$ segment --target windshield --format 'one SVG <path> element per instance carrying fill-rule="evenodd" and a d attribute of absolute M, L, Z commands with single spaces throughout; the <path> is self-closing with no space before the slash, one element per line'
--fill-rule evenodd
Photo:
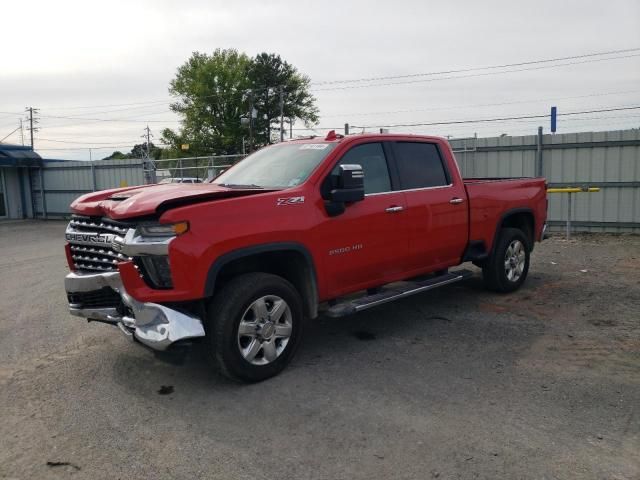
<path fill-rule="evenodd" d="M 334 147 L 336 143 L 289 143 L 275 145 L 264 148 L 252 154 L 213 180 L 213 183 L 229 187 L 278 188 L 294 187 L 303 183 Z"/>

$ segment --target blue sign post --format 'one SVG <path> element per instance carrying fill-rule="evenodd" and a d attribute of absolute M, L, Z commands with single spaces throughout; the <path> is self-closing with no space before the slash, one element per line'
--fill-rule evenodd
<path fill-rule="evenodd" d="M 551 132 L 555 134 L 557 127 L 557 107 L 553 106 L 551 108 Z"/>

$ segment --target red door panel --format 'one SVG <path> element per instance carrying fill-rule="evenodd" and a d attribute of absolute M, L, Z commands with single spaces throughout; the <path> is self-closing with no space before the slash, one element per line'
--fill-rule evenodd
<path fill-rule="evenodd" d="M 409 234 L 409 256 L 408 263 L 412 266 L 412 270 L 435 270 L 458 264 L 467 244 L 468 228 L 468 213 L 467 198 L 463 183 L 450 171 L 436 144 L 428 142 L 410 141 L 393 142 L 393 151 L 401 187 L 405 192 L 407 204 L 407 227 Z"/>
<path fill-rule="evenodd" d="M 406 206 L 403 192 L 392 192 L 383 194 L 367 195 L 364 200 L 348 206 L 343 214 L 326 220 L 315 233 L 322 246 L 322 255 L 328 282 L 328 291 L 330 296 L 337 296 L 360 289 L 380 284 L 396 277 L 406 270 L 406 261 L 408 250 L 406 223 L 403 218 L 406 213 Z"/>
<path fill-rule="evenodd" d="M 329 295 L 333 297 L 365 288 L 379 285 L 398 278 L 407 269 L 408 237 L 407 224 L 404 218 L 406 211 L 405 193 L 392 191 L 392 182 L 385 151 L 381 142 L 367 142 L 354 146 L 345 153 L 336 164 L 356 164 L 362 167 L 364 174 L 365 199 L 348 205 L 343 213 L 334 217 L 329 217 L 323 212 L 326 220 L 321 223 L 316 232 L 322 244 L 321 254 L 327 278 L 327 288 Z M 336 165 L 332 174 L 337 174 Z M 331 182 L 331 176 L 324 180 Z"/>
<path fill-rule="evenodd" d="M 409 263 L 418 267 L 424 266 L 430 269 L 444 268 L 458 264 L 467 244 L 468 214 L 468 209 L 464 187 L 452 185 L 443 187 L 428 188 L 406 192 L 407 206 L 407 214 L 406 218 L 409 225 Z"/>

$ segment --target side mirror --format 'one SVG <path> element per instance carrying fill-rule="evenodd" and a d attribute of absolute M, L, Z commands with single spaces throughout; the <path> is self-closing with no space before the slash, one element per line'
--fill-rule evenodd
<path fill-rule="evenodd" d="M 332 188 L 324 195 L 325 201 L 325 207 L 328 214 L 333 217 L 344 213 L 347 204 L 363 200 L 365 195 L 364 186 L 364 173 L 362 167 L 356 164 L 346 164 L 340 166 L 338 177 L 332 176 L 326 180 L 332 179 Z"/>
<path fill-rule="evenodd" d="M 356 164 L 340 165 L 339 170 L 338 183 L 337 188 L 331 190 L 330 195 L 331 201 L 338 203 L 349 203 L 363 200 L 365 195 L 364 186 L 364 172 L 361 166 Z"/>

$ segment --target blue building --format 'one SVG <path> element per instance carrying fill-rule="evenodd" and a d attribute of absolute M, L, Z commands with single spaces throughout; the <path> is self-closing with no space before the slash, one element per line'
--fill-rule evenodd
<path fill-rule="evenodd" d="M 34 210 L 31 185 L 34 175 L 40 175 L 43 162 L 41 157 L 29 147 L 0 143 L 0 219 L 13 219 L 34 218 Z"/>

